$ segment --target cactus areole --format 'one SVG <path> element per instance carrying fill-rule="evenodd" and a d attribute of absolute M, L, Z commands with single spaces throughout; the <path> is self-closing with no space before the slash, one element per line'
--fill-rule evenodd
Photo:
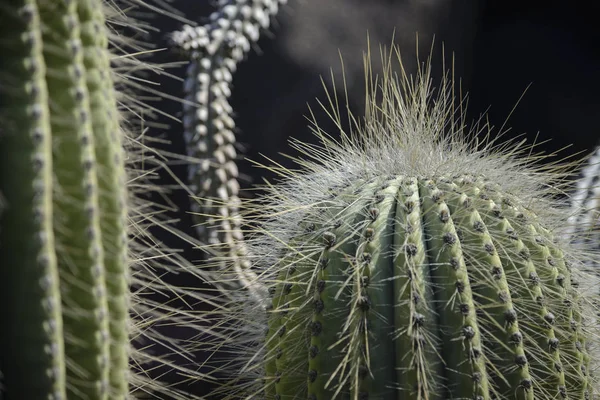
<path fill-rule="evenodd" d="M 300 232 L 289 239 L 286 253 L 277 262 L 278 277 L 270 285 L 272 300 L 269 306 L 265 358 L 265 398 L 314 400 L 345 399 L 591 399 L 588 355 L 582 325 L 582 304 L 569 264 L 550 233 L 524 204 L 483 177 L 465 175 L 449 177 L 428 178 L 394 175 L 349 182 L 347 187 L 330 189 L 331 195 L 302 216 Z"/>

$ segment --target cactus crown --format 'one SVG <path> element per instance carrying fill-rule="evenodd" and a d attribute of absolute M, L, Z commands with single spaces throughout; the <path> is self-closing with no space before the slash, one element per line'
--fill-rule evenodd
<path fill-rule="evenodd" d="M 350 132 L 344 132 L 337 95 L 328 95 L 330 112 L 341 131 L 341 140 L 334 140 L 314 122 L 313 128 L 321 144 L 292 143 L 303 155 L 301 172 L 275 167 L 283 181 L 267 188 L 267 197 L 246 209 L 251 228 L 248 242 L 253 265 L 259 277 L 256 283 L 271 294 L 258 304 L 237 293 L 223 293 L 225 313 L 220 309 L 219 339 L 233 355 L 215 371 L 231 378 L 216 392 L 227 398 L 306 399 L 427 399 L 468 398 L 479 399 L 590 398 L 597 385 L 592 373 L 596 342 L 593 279 L 582 272 L 581 264 L 597 260 L 595 250 L 564 242 L 560 234 L 569 216 L 562 196 L 566 177 L 573 165 L 555 163 L 533 164 L 540 159 L 522 142 L 499 143 L 487 124 L 468 130 L 464 120 L 464 102 L 455 103 L 453 82 L 446 73 L 438 90 L 432 88 L 430 60 L 420 66 L 414 78 L 405 73 L 398 50 L 382 51 L 383 74 L 375 77 L 366 54 L 367 108 L 364 122 L 350 116 Z"/>

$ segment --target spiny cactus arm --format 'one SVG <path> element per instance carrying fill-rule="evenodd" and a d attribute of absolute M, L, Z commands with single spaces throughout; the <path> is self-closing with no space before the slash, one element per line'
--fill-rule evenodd
<path fill-rule="evenodd" d="M 172 299 L 193 299 L 193 304 L 206 298 L 191 287 L 174 287 L 161 277 L 169 272 L 186 272 L 201 280 L 199 271 L 151 236 L 157 228 L 179 236 L 157 213 L 155 205 L 138 194 L 163 190 L 152 183 L 152 173 L 138 167 L 142 164 L 164 169 L 157 151 L 148 146 L 142 135 L 130 138 L 121 126 L 120 108 L 136 113 L 140 98 L 130 99 L 130 74 L 150 67 L 130 53 L 145 48 L 134 39 L 109 32 L 116 27 L 131 26 L 133 20 L 118 7 L 124 3 L 99 0 L 56 1 L 10 0 L 0 3 L 0 141 L 0 190 L 3 202 L 0 217 L 0 293 L 3 327 L 0 331 L 0 367 L 6 378 L 3 386 L 9 398 L 30 399 L 123 399 L 143 392 L 159 398 L 190 399 L 198 398 L 165 382 L 153 372 L 158 365 L 162 372 L 183 374 L 187 380 L 206 379 L 194 361 L 192 345 L 161 330 L 166 323 L 175 330 L 184 325 L 187 332 L 202 332 L 206 321 L 188 304 L 174 306 L 173 301 L 161 302 L 148 297 L 153 292 Z M 118 54 L 109 56 L 107 38 L 110 34 L 111 49 Z M 137 128 L 138 116 L 126 122 Z M 129 287 L 129 268 L 135 277 Z M 111 70 L 110 61 L 119 65 Z M 168 348 L 168 354 L 156 352 Z"/>
<path fill-rule="evenodd" d="M 98 201 L 105 269 L 105 284 L 107 289 L 110 342 L 110 395 L 114 398 L 123 398 L 129 394 L 129 307 L 131 303 L 129 297 L 128 220 L 128 207 L 127 182 L 123 144 L 124 134 L 121 129 L 114 84 L 111 70 L 107 29 L 103 9 L 96 0 L 79 0 L 78 5 L 86 73 L 86 81 L 90 97 L 91 120 L 94 140 L 94 150 L 98 165 L 96 171 L 98 186 Z"/>
<path fill-rule="evenodd" d="M 599 336 L 588 324 L 596 319 L 595 295 L 567 283 L 576 276 L 586 276 L 582 261 L 597 259 L 599 253 L 591 246 L 574 247 L 552 236 L 560 232 L 567 220 L 564 204 L 556 194 L 564 193 L 563 181 L 573 166 L 530 164 L 530 149 L 498 144 L 491 133 L 482 145 L 466 134 L 462 113 L 456 121 L 450 83 L 443 80 L 440 91 L 433 97 L 428 64 L 418 70 L 417 78 L 392 70 L 383 58 L 384 76 L 367 77 L 372 86 L 364 125 L 355 123 L 359 134 L 344 135 L 339 143 L 315 126 L 320 145 L 295 144 L 307 159 L 298 160 L 304 172 L 281 170 L 281 184 L 270 187 L 264 203 L 254 210 L 259 231 L 248 241 L 260 282 L 276 294 L 271 311 L 265 314 L 269 328 L 266 347 L 259 339 L 256 345 L 265 351 L 265 377 L 232 371 L 231 380 L 222 392 L 234 397 L 252 397 L 265 391 L 264 382 L 278 382 L 266 390 L 268 400 L 304 397 L 314 400 L 379 398 L 424 400 L 454 398 L 490 399 L 591 398 L 599 383 L 589 371 L 594 364 L 594 346 Z M 242 326 L 253 315 L 234 307 L 224 321 Z M 342 126 L 337 99 L 330 97 L 334 122 Z M 306 235 L 302 223 L 314 221 L 315 235 Z M 290 263 L 307 260 L 292 276 L 288 275 Z M 254 362 L 254 350 L 248 349 L 249 357 L 240 354 L 238 361 Z M 234 388 L 236 382 L 254 381 L 257 385 Z M 238 350 L 247 342 L 231 343 Z M 257 328 L 253 339 L 265 334 Z"/>
<path fill-rule="evenodd" d="M 39 11 L 35 0 L 13 0 L 0 4 L 0 105 L 2 125 L 0 136 L 0 187 L 4 205 L 1 219 L 0 242 L 4 250 L 0 254 L 0 297 L 2 301 L 2 328 L 0 332 L 0 344 L 5 382 L 19 384 L 11 389 L 27 398 L 44 398 L 48 393 L 57 398 L 66 398 L 63 333 L 57 261 L 53 250 L 54 238 L 52 227 L 53 206 L 52 201 L 52 147 L 48 103 L 48 90 L 45 79 L 46 68 L 42 50 Z M 32 375 L 40 379 L 29 380 Z"/>
<path fill-rule="evenodd" d="M 183 124 L 188 155 L 201 161 L 188 167 L 188 179 L 190 187 L 197 197 L 192 204 L 199 239 L 213 246 L 212 252 L 225 254 L 230 259 L 239 278 L 246 287 L 249 281 L 243 276 L 253 277 L 246 259 L 238 208 L 238 171 L 235 163 L 236 157 L 233 112 L 228 100 L 231 93 L 231 81 L 238 64 L 250 49 L 250 45 L 258 40 L 261 29 L 268 29 L 271 17 L 275 15 L 285 0 L 264 0 L 258 1 L 228 0 L 217 2 L 219 9 L 211 14 L 209 23 L 200 27 L 184 26 L 183 30 L 172 35 L 173 42 L 190 56 L 190 64 L 188 68 L 184 88 L 185 96 Z"/>

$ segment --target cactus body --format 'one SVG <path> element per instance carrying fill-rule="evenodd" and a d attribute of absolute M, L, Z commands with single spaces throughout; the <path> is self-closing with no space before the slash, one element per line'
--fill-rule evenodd
<path fill-rule="evenodd" d="M 121 116 L 122 96 L 117 90 L 114 55 L 109 52 L 110 29 L 105 12 L 126 19 L 115 3 L 98 0 L 9 0 L 0 5 L 0 189 L 4 205 L 0 213 L 0 296 L 2 307 L 2 328 L 0 332 L 0 365 L 9 399 L 125 399 L 138 388 L 177 397 L 178 391 L 149 378 L 143 368 L 150 361 L 168 364 L 168 359 L 152 354 L 154 344 L 169 345 L 172 352 L 180 356 L 185 352 L 181 346 L 165 334 L 158 336 L 152 333 L 157 320 L 167 320 L 175 326 L 195 318 L 188 310 L 181 314 L 172 306 L 153 305 L 134 291 L 148 279 L 164 293 L 177 291 L 153 275 L 167 263 L 168 252 L 155 242 L 144 228 L 164 226 L 152 214 L 152 205 L 135 196 L 137 188 L 144 185 L 143 171 L 133 170 L 138 153 L 127 133 Z M 150 348 L 140 350 L 132 342 L 134 338 Z M 125 40 L 119 50 L 123 51 L 136 42 Z M 130 361 L 142 374 L 130 373 Z"/>
<path fill-rule="evenodd" d="M 257 283 L 270 293 L 258 304 L 242 294 L 224 293 L 222 319 L 214 328 L 222 336 L 209 346 L 225 346 L 234 355 L 216 367 L 215 373 L 229 377 L 215 393 L 227 399 L 260 398 L 271 400 L 514 399 L 593 398 L 599 387 L 593 375 L 598 341 L 595 304 L 597 279 L 583 271 L 585 263 L 599 260 L 595 248 L 563 238 L 568 219 L 567 202 L 560 200 L 571 166 L 552 163 L 532 166 L 532 148 L 513 141 L 499 145 L 489 126 L 467 127 L 447 74 L 434 95 L 430 63 L 424 63 L 413 77 L 404 71 L 397 47 L 382 54 L 383 73 L 376 76 L 367 58 L 367 107 L 364 122 L 350 115 L 350 132 L 342 130 L 340 139 L 334 140 L 315 123 L 313 129 L 320 142 L 316 145 L 292 142 L 302 155 L 297 172 L 277 167 L 282 182 L 267 187 L 265 197 L 247 206 L 249 255 L 258 274 Z M 341 130 L 344 125 L 339 98 L 329 92 L 329 113 Z M 477 132 L 485 132 L 485 140 L 475 138 Z M 390 56 L 398 53 L 398 65 Z"/>
<path fill-rule="evenodd" d="M 369 399 L 548 398 L 586 398 L 592 393 L 588 375 L 589 362 L 580 315 L 582 306 L 563 255 L 549 233 L 514 196 L 503 193 L 486 181 L 465 176 L 430 179 L 394 175 L 348 185 L 350 190 L 331 200 L 339 206 L 304 218 L 306 233 L 293 239 L 299 252 L 286 256 L 277 282 L 269 319 L 266 362 L 268 399 L 316 399 L 347 398 Z"/>

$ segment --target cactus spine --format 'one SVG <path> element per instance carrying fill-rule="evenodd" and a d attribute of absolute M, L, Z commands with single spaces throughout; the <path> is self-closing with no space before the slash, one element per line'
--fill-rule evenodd
<path fill-rule="evenodd" d="M 219 341 L 238 356 L 215 371 L 231 378 L 216 392 L 224 398 L 305 399 L 547 399 L 554 398 L 589 399 L 599 391 L 593 372 L 598 339 L 595 315 L 596 280 L 583 271 L 583 262 L 597 259 L 597 251 L 583 244 L 575 246 L 561 236 L 567 220 L 566 203 L 558 199 L 571 166 L 554 163 L 532 166 L 531 148 L 515 142 L 498 144 L 489 126 L 476 127 L 467 134 L 463 111 L 454 100 L 454 87 L 446 76 L 434 96 L 429 62 L 421 66 L 416 77 L 409 77 L 401 65 L 392 63 L 396 49 L 383 55 L 384 73 L 376 78 L 367 61 L 368 111 L 362 124 L 351 117 L 351 131 L 336 142 L 314 125 L 320 145 L 293 143 L 306 159 L 299 159 L 303 172 L 279 169 L 283 181 L 266 189 L 268 193 L 257 208 L 248 204 L 253 233 L 248 240 L 250 254 L 259 275 L 258 281 L 271 295 L 253 306 L 246 300 L 226 292 L 224 321 L 226 340 Z M 341 130 L 339 99 L 329 94 L 331 113 Z M 485 141 L 477 142 L 475 133 L 485 131 Z"/>
<path fill-rule="evenodd" d="M 178 391 L 149 378 L 142 368 L 150 361 L 168 364 L 168 359 L 153 355 L 148 343 L 168 345 L 176 355 L 184 355 L 183 346 L 164 334 L 157 335 L 153 332 L 156 322 L 166 320 L 175 325 L 201 320 L 188 310 L 182 312 L 171 306 L 155 306 L 142 296 L 133 294 L 138 285 L 180 297 L 184 294 L 155 277 L 156 269 L 169 263 L 170 255 L 145 232 L 136 231 L 145 227 L 162 225 L 152 214 L 150 204 L 134 197 L 135 187 L 142 184 L 144 173 L 131 168 L 138 155 L 125 131 L 120 109 L 122 100 L 116 91 L 116 74 L 111 68 L 114 55 L 109 52 L 110 28 L 105 17 L 126 18 L 116 7 L 116 3 L 97 0 L 10 0 L 0 4 L 0 130 L 0 192 L 4 201 L 0 216 L 0 297 L 2 301 L 2 328 L 0 332 L 0 368 L 4 374 L 8 399 L 125 399 L 136 389 L 177 397 Z M 142 340 L 148 349 L 139 349 L 131 344 L 131 339 Z M 143 373 L 136 375 L 130 372 L 129 361 Z M 119 51 L 135 43 L 126 39 Z M 129 279 L 134 266 L 135 281 Z M 190 377 L 199 375 L 189 370 Z"/>

